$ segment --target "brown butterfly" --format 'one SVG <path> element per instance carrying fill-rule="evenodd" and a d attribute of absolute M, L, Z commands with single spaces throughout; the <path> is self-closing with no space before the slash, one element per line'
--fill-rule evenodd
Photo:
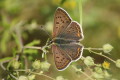
<path fill-rule="evenodd" d="M 57 7 L 57 9 L 54 16 L 54 24 L 52 38 L 52 53 L 54 54 L 54 58 L 55 64 L 57 69 L 61 71 L 62 70 L 66 69 L 69 65 L 71 62 L 76 61 L 81 58 L 83 50 L 83 46 L 81 45 L 80 45 L 79 41 L 83 39 L 84 38 L 83 34 L 82 29 L 79 23 L 75 21 L 72 21 L 72 20 L 68 13 L 63 9 L 59 7 L 58 9 Z"/>

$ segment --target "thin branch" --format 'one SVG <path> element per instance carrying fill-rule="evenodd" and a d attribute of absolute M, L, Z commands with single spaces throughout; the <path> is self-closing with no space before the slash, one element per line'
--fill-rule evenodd
<path fill-rule="evenodd" d="M 7 70 L 6 69 L 3 64 L 9 62 L 11 60 L 7 60 L 2 62 L 1 61 L 0 65 L 3 70 Z"/>
<path fill-rule="evenodd" d="M 56 80 L 55 79 L 51 77 L 44 74 L 37 73 L 33 72 L 29 72 L 37 75 L 42 75 L 52 80 Z"/>
<path fill-rule="evenodd" d="M 95 80 L 96 79 L 92 79 L 91 76 L 90 76 L 81 70 L 79 71 L 91 80 Z"/>
<path fill-rule="evenodd" d="M 103 50 L 103 48 L 83 48 L 86 50 Z"/>
<path fill-rule="evenodd" d="M 55 79 L 51 77 L 41 73 L 38 73 L 30 71 L 30 69 L 26 70 L 21 69 L 19 70 L 15 70 L 13 71 L 18 71 L 27 72 L 38 75 L 41 75 L 46 77 L 52 80 L 56 80 Z"/>
<path fill-rule="evenodd" d="M 26 56 L 24 56 L 25 68 L 26 71 L 28 68 L 28 60 Z"/>
<path fill-rule="evenodd" d="M 17 80 L 19 79 L 14 76 L 15 75 L 10 74 L 8 74 L 16 80 Z"/>
<path fill-rule="evenodd" d="M 1 63 L 0 64 L 0 65 L 3 70 L 8 70 L 4 67 L 3 63 L 9 62 L 10 61 L 6 61 Z M 8 74 L 16 80 L 18 80 L 14 75 L 10 74 Z"/>
<path fill-rule="evenodd" d="M 3 63 L 0 63 L 1 68 L 4 70 L 6 70 L 6 69 L 3 65 Z"/>
<path fill-rule="evenodd" d="M 93 51 L 89 49 L 89 51 L 95 54 L 102 56 L 106 58 L 114 63 L 116 63 L 116 61 L 100 53 Z"/>
<path fill-rule="evenodd" d="M 16 29 L 15 30 L 18 37 L 18 39 L 20 43 L 20 51 L 21 51 L 23 47 L 23 43 L 21 33 L 22 33 L 21 29 L 21 25 L 25 22 L 20 21 L 22 22 L 20 22 L 16 25 Z"/>
<path fill-rule="evenodd" d="M 25 48 L 33 49 L 37 49 L 42 50 L 42 48 L 41 47 L 31 46 L 25 46 L 22 48 L 27 49 Z"/>
<path fill-rule="evenodd" d="M 78 69 L 74 66 L 71 66 L 77 71 L 79 71 L 83 74 L 88 78 L 91 80 L 95 80 L 92 78 L 87 74 L 80 69 Z"/>

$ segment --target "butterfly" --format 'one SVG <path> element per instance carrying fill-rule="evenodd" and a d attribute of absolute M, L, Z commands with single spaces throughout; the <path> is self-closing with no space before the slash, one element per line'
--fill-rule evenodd
<path fill-rule="evenodd" d="M 79 43 L 81 39 L 82 40 L 84 38 L 82 29 L 81 25 L 77 22 L 72 20 L 72 19 L 66 11 L 62 8 L 58 7 L 55 12 L 54 19 L 54 25 L 53 30 L 51 44 L 52 42 L 52 52 L 54 56 L 54 59 L 56 67 L 59 71 L 65 70 L 70 64 L 71 62 L 79 60 L 82 56 L 84 46 Z"/>

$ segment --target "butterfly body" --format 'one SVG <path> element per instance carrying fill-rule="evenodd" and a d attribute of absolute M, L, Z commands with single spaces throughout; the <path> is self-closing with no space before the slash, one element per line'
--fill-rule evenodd
<path fill-rule="evenodd" d="M 60 45 L 65 44 L 70 44 L 75 43 L 80 41 L 68 40 L 60 38 L 57 38 L 52 41 L 56 44 L 62 44 Z"/>
<path fill-rule="evenodd" d="M 53 38 L 51 42 L 52 44 L 52 53 L 54 54 L 54 58 L 56 67 L 59 71 L 63 70 L 67 68 L 71 62 L 76 61 L 81 58 L 83 49 L 83 46 L 79 43 L 81 39 L 82 41 L 83 37 L 83 34 L 82 29 L 79 23 L 75 21 L 72 21 L 71 17 L 69 15 L 65 10 L 61 8 L 57 8 L 56 13 L 55 11 L 54 21 L 54 25 L 52 37 Z"/>

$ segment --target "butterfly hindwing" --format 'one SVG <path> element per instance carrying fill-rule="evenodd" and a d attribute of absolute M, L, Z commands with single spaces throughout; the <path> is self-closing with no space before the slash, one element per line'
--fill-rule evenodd
<path fill-rule="evenodd" d="M 62 35 L 61 33 L 60 37 L 65 39 L 78 41 L 79 40 L 83 39 L 84 36 L 83 35 L 82 29 L 80 25 L 80 24 L 75 21 L 72 21 L 64 31 L 63 33 L 62 31 Z M 59 36 L 58 35 L 58 37 L 59 37 Z"/>
<path fill-rule="evenodd" d="M 54 55 L 54 59 L 56 67 L 58 70 L 62 70 L 66 68 L 70 63 L 71 62 L 71 58 L 66 54 L 64 50 L 62 50 L 59 46 L 54 44 L 53 46 L 52 44 L 52 51 Z"/>
<path fill-rule="evenodd" d="M 60 47 L 64 52 L 65 50 L 65 52 L 69 57 L 70 55 L 70 58 L 74 61 L 79 60 L 77 59 L 81 58 L 83 50 L 83 46 L 79 44 L 64 44 L 60 45 Z"/>
<path fill-rule="evenodd" d="M 54 22 L 53 35 L 52 36 L 53 38 L 57 36 L 62 32 L 65 30 L 65 27 L 66 29 L 71 22 L 71 19 L 69 15 L 66 11 L 61 8 L 57 8 L 57 9 L 54 16 Z"/>

